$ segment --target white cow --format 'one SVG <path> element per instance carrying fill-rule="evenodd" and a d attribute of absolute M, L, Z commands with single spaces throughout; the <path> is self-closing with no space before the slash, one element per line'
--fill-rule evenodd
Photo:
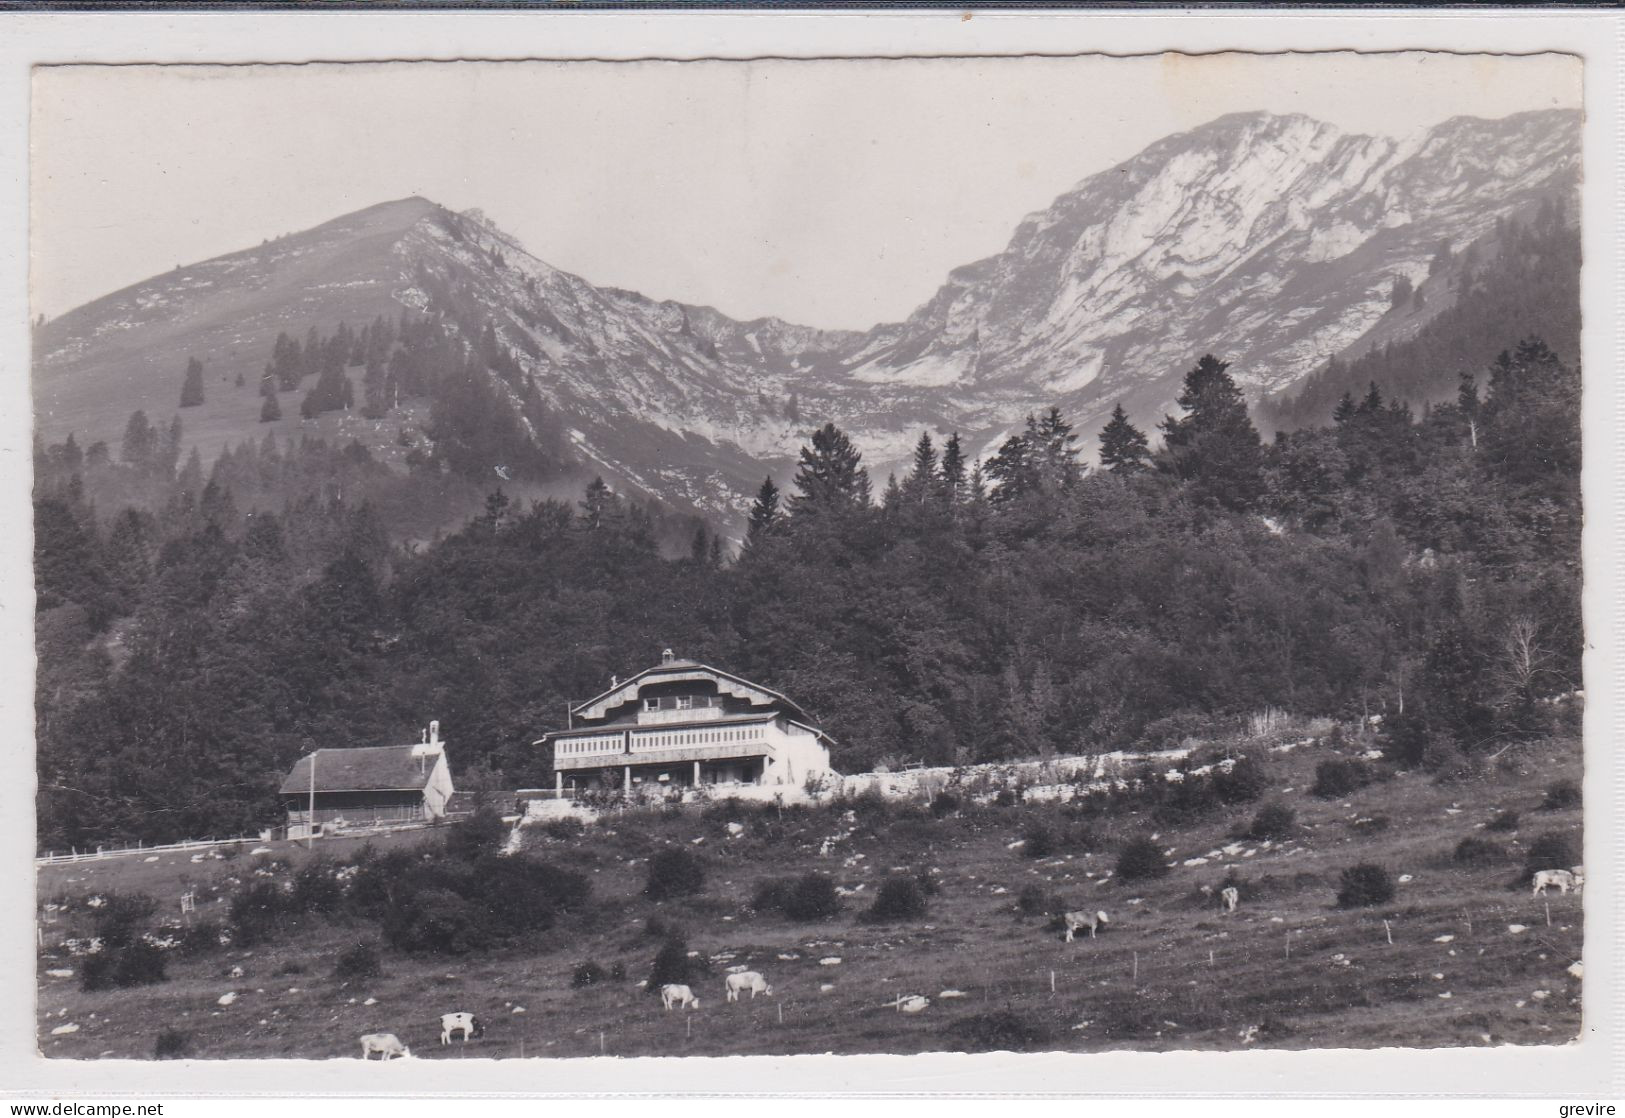
<path fill-rule="evenodd" d="M 1065 942 L 1072 942 L 1076 931 L 1086 928 L 1090 931 L 1091 938 L 1095 937 L 1099 927 L 1109 922 L 1107 915 L 1104 911 L 1097 911 L 1093 913 L 1079 911 L 1064 913 L 1066 927 Z"/>
<path fill-rule="evenodd" d="M 684 984 L 666 984 L 661 987 L 661 997 L 664 1008 L 669 1011 L 675 1007 L 681 1008 L 698 1009 L 699 1002 L 688 985 Z"/>
<path fill-rule="evenodd" d="M 1556 869 L 1536 871 L 1532 877 L 1534 895 L 1543 895 L 1549 885 L 1556 885 L 1562 894 L 1567 894 L 1572 887 L 1578 893 L 1584 880 L 1571 870 Z"/>
<path fill-rule="evenodd" d="M 455 1012 L 442 1015 L 440 1019 L 441 1027 L 441 1044 L 450 1044 L 453 1033 L 460 1031 L 465 1045 L 471 1036 L 477 1037 L 483 1035 L 483 1027 L 474 1014 L 466 1012 Z"/>
<path fill-rule="evenodd" d="M 363 1035 L 360 1040 L 364 1060 L 369 1060 L 372 1053 L 377 1052 L 383 1060 L 410 1057 L 410 1050 L 393 1033 L 377 1033 Z"/>
<path fill-rule="evenodd" d="M 725 978 L 726 998 L 727 1002 L 735 1002 L 744 991 L 749 990 L 752 1000 L 757 994 L 772 995 L 772 989 L 761 973 L 753 971 L 745 971 L 731 974 Z"/>
<path fill-rule="evenodd" d="M 1225 912 L 1230 913 L 1236 910 L 1239 900 L 1239 890 L 1233 886 L 1227 886 L 1220 891 L 1220 896 Z"/>

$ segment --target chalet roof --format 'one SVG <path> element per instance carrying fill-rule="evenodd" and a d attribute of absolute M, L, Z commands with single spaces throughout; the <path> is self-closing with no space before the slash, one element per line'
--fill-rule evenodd
<path fill-rule="evenodd" d="M 648 683 L 658 682 L 661 675 L 690 676 L 697 674 L 711 675 L 720 684 L 719 689 L 745 697 L 754 691 L 765 700 L 782 704 L 788 714 L 800 722 L 810 721 L 800 706 L 783 694 L 734 674 L 693 660 L 672 658 L 662 662 L 612 686 L 601 693 L 573 707 L 572 714 L 580 719 L 594 717 L 587 712 L 601 705 L 605 709 L 635 697 L 640 687 Z M 625 695 L 614 703 L 607 701 L 618 695 Z"/>
<path fill-rule="evenodd" d="M 421 791 L 426 787 L 439 755 L 414 756 L 414 745 L 340 749 L 320 749 L 299 759 L 282 782 L 281 793 L 285 795 L 310 791 L 312 757 L 315 761 L 316 792 L 358 791 Z"/>

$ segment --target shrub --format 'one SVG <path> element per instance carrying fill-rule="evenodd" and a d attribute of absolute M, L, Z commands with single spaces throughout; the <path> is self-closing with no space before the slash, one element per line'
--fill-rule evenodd
<path fill-rule="evenodd" d="M 786 916 L 793 920 L 806 921 L 822 919 L 836 915 L 841 910 L 841 903 L 833 880 L 825 875 L 813 872 L 801 876 L 792 884 L 782 902 L 781 909 Z"/>
<path fill-rule="evenodd" d="M 335 875 L 335 866 L 325 858 L 317 858 L 305 864 L 295 875 L 290 907 L 295 911 L 329 914 L 339 909 L 343 899 L 343 886 Z"/>
<path fill-rule="evenodd" d="M 930 802 L 930 811 L 933 816 L 939 819 L 954 813 L 960 809 L 961 803 L 958 797 L 944 790 L 937 792 Z"/>
<path fill-rule="evenodd" d="M 379 977 L 382 973 L 381 962 L 378 952 L 370 943 L 358 942 L 340 954 L 335 966 L 334 973 L 335 977 L 342 980 L 366 980 Z"/>
<path fill-rule="evenodd" d="M 1502 847 L 1493 842 L 1475 837 L 1462 838 L 1455 848 L 1452 857 L 1456 864 L 1466 866 L 1481 866 L 1495 863 L 1505 859 L 1505 852 Z"/>
<path fill-rule="evenodd" d="M 693 960 L 689 958 L 685 940 L 675 937 L 666 940 L 654 959 L 645 990 L 649 994 L 658 994 L 662 986 L 668 984 L 691 984 L 697 976 Z"/>
<path fill-rule="evenodd" d="M 217 951 L 221 946 L 222 926 L 216 921 L 209 919 L 198 919 L 185 926 L 180 933 L 179 951 L 183 956 L 191 957 Z"/>
<path fill-rule="evenodd" d="M 578 989 L 604 982 L 608 975 L 602 967 L 594 961 L 588 961 L 577 965 L 572 973 L 571 986 Z"/>
<path fill-rule="evenodd" d="M 609 978 L 613 981 L 625 981 L 627 974 L 624 962 L 620 961 L 616 961 L 611 967 L 609 973 Z"/>
<path fill-rule="evenodd" d="M 1256 813 L 1246 833 L 1246 837 L 1257 840 L 1277 840 L 1287 838 L 1293 833 L 1296 823 L 1295 810 L 1277 801 L 1265 805 Z"/>
<path fill-rule="evenodd" d="M 1331 799 L 1351 794 L 1369 782 L 1369 772 L 1364 764 L 1355 760 L 1333 759 L 1320 762 L 1317 766 L 1315 781 L 1311 790 L 1314 796 L 1324 799 Z"/>
<path fill-rule="evenodd" d="M 996 806 L 1003 807 L 1009 807 L 1013 806 L 1018 802 L 1017 797 L 1014 791 L 1010 789 L 1002 789 L 996 793 L 993 801 Z"/>
<path fill-rule="evenodd" d="M 1121 880 L 1130 882 L 1157 878 L 1167 875 L 1169 870 L 1159 845 L 1143 835 L 1130 840 L 1120 851 L 1115 868 L 1116 875 Z"/>
<path fill-rule="evenodd" d="M 1024 1051 L 1052 1041 L 1053 1033 L 1049 1025 L 1037 1018 L 1006 1009 L 967 1016 L 953 1022 L 948 1028 L 949 1033 L 968 1052 L 1011 1051 Z"/>
<path fill-rule="evenodd" d="M 1515 811 L 1509 810 L 1503 810 L 1485 825 L 1487 830 L 1500 833 L 1513 832 L 1518 830 L 1520 822 L 1519 814 Z"/>
<path fill-rule="evenodd" d="M 1538 836 L 1526 850 L 1526 879 L 1538 870 L 1567 868 L 1579 863 L 1580 859 L 1569 837 L 1560 833 L 1549 832 Z"/>
<path fill-rule="evenodd" d="M 446 852 L 454 857 L 471 860 L 494 853 L 501 849 L 508 836 L 508 829 L 495 809 L 487 805 L 481 805 L 469 818 L 454 826 L 447 837 L 445 845 Z"/>
<path fill-rule="evenodd" d="M 583 875 L 523 856 L 488 855 L 474 862 L 464 895 L 491 918 L 489 932 L 497 937 L 519 937 L 551 928 L 557 912 L 570 910 L 584 903 L 590 893 L 590 882 Z"/>
<path fill-rule="evenodd" d="M 1048 827 L 1042 824 L 1033 824 L 1024 832 L 1022 854 L 1034 859 L 1050 857 L 1056 852 L 1056 845 L 1054 836 Z"/>
<path fill-rule="evenodd" d="M 759 912 L 782 912 L 793 883 L 788 879 L 769 879 L 759 885 L 752 899 L 751 907 Z"/>
<path fill-rule="evenodd" d="M 157 911 L 157 902 L 145 893 L 104 893 L 104 905 L 92 910 L 92 933 L 103 941 L 104 948 L 115 949 L 127 946 L 135 941 L 141 925 Z"/>
<path fill-rule="evenodd" d="M 663 918 L 659 915 L 652 915 L 645 920 L 643 933 L 646 937 L 664 939 L 686 939 L 686 933 L 680 926 Z"/>
<path fill-rule="evenodd" d="M 1234 805 L 1255 802 L 1267 789 L 1270 782 L 1269 774 L 1263 764 L 1249 757 L 1244 757 L 1235 761 L 1227 773 L 1222 768 L 1215 771 L 1212 778 L 1215 795 L 1223 804 Z"/>
<path fill-rule="evenodd" d="M 872 922 L 910 920 L 923 918 L 927 911 L 927 899 L 915 877 L 890 877 L 882 883 L 872 907 L 865 913 L 865 919 Z"/>
<path fill-rule="evenodd" d="M 703 888 L 704 876 L 702 862 L 686 849 L 667 849 L 660 852 L 651 859 L 643 894 L 653 900 L 659 901 L 693 895 Z"/>
<path fill-rule="evenodd" d="M 165 1029 L 157 1035 L 154 1046 L 154 1058 L 158 1060 L 184 1058 L 190 1044 L 189 1035 L 174 1029 Z"/>
<path fill-rule="evenodd" d="M 461 955 L 488 945 L 487 923 L 477 909 L 462 897 L 448 889 L 430 887 L 419 890 L 388 910 L 380 923 L 386 941 L 393 947 L 414 954 L 437 955 Z"/>
<path fill-rule="evenodd" d="M 167 980 L 164 952 L 146 942 L 136 941 L 119 948 L 104 948 L 101 952 L 84 958 L 81 970 L 81 988 L 87 991 L 155 984 Z"/>
<path fill-rule="evenodd" d="M 565 841 L 579 837 L 585 832 L 585 825 L 582 820 L 574 818 L 562 818 L 547 821 L 541 828 L 543 834 L 550 839 Z"/>
<path fill-rule="evenodd" d="M 1060 906 L 1059 899 L 1040 885 L 1025 885 L 1018 896 L 1017 905 L 1018 912 L 1025 917 L 1044 916 L 1055 912 Z"/>
<path fill-rule="evenodd" d="M 268 941 L 280 931 L 288 907 L 288 896 L 274 883 L 267 881 L 255 881 L 234 896 L 229 907 L 229 919 L 233 933 L 233 943 L 242 946 L 251 946 Z"/>
<path fill-rule="evenodd" d="M 1573 781 L 1565 780 L 1554 783 L 1547 788 L 1541 810 L 1559 810 L 1579 806 L 1582 801 L 1582 793 L 1580 787 Z"/>
<path fill-rule="evenodd" d="M 1387 870 L 1377 864 L 1361 863 L 1343 870 L 1340 879 L 1340 887 L 1337 895 L 1338 905 L 1343 908 L 1376 906 L 1392 900 L 1395 887 Z"/>

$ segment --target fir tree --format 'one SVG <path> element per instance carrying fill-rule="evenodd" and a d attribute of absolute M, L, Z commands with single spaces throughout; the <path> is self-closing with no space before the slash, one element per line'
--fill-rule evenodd
<path fill-rule="evenodd" d="M 1113 472 L 1126 474 L 1146 469 L 1150 455 L 1147 436 L 1133 425 L 1119 402 L 1114 409 L 1110 420 L 1100 433 L 1100 464 Z"/>
<path fill-rule="evenodd" d="M 764 481 L 750 510 L 745 546 L 748 551 L 779 531 L 783 516 L 780 504 L 780 493 L 769 476 Z"/>
<path fill-rule="evenodd" d="M 149 421 L 144 411 L 138 410 L 130 416 L 124 432 L 120 453 L 121 461 L 139 473 L 147 473 L 153 469 L 158 458 L 160 435 Z"/>
<path fill-rule="evenodd" d="M 1180 418 L 1166 417 L 1163 423 L 1165 461 L 1177 476 L 1191 485 L 1193 496 L 1235 510 L 1248 508 L 1261 491 L 1262 446 L 1242 395 L 1227 371 L 1228 363 L 1206 354 L 1186 375 L 1178 403 L 1188 414 Z"/>
<path fill-rule="evenodd" d="M 182 408 L 198 406 L 204 403 L 203 364 L 194 356 L 189 358 L 181 391 L 179 404 Z"/>
<path fill-rule="evenodd" d="M 965 496 L 966 468 L 958 432 L 953 432 L 945 444 L 941 465 L 941 491 L 946 502 L 950 505 L 957 505 Z"/>
<path fill-rule="evenodd" d="M 260 423 L 273 422 L 281 419 L 282 415 L 277 393 L 273 391 L 264 396 L 260 416 Z"/>
<path fill-rule="evenodd" d="M 802 448 L 795 483 L 798 492 L 790 502 L 791 514 L 797 517 L 811 517 L 868 507 L 871 495 L 867 471 L 861 466 L 861 456 L 848 437 L 831 422 L 813 434 L 810 445 Z"/>
<path fill-rule="evenodd" d="M 903 485 L 901 495 L 903 502 L 911 506 L 920 506 L 928 503 L 936 493 L 940 482 L 937 453 L 929 433 L 923 431 L 914 451 L 912 467 Z"/>

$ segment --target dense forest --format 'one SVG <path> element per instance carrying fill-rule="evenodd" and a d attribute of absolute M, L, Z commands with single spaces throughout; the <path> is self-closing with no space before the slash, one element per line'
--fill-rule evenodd
<path fill-rule="evenodd" d="M 224 455 L 206 474 L 196 456 L 179 463 L 180 429 L 133 420 L 118 458 L 64 444 L 36 448 L 39 831 L 42 846 L 239 833 L 277 818 L 276 786 L 291 762 L 309 749 L 410 741 L 430 718 L 441 720 L 461 786 L 535 784 L 547 780 L 549 759 L 530 744 L 562 721 L 566 705 L 652 663 L 666 646 L 790 693 L 834 735 L 838 769 L 976 761 L 1172 742 L 1215 719 L 1276 707 L 1307 714 L 1381 714 L 1403 762 L 1445 767 L 1550 731 L 1554 695 L 1581 687 L 1579 373 L 1572 357 L 1529 337 L 1456 379 L 1455 398 L 1418 414 L 1374 384 L 1341 402 L 1332 421 L 1262 440 L 1225 362 L 1204 356 L 1187 371 L 1177 408 L 1152 439 L 1120 411 L 1101 432 L 1080 432 L 1051 408 L 980 464 L 923 433 L 907 476 L 873 484 L 855 447 L 833 422 L 810 435 L 788 493 L 764 482 L 738 555 L 695 522 L 684 556 L 671 558 L 672 523 L 595 480 L 574 500 L 518 501 L 491 487 L 481 515 L 430 545 L 392 543 L 391 487 L 450 483 L 452 464 L 395 476 L 357 446 L 249 444 Z M 476 384 L 477 348 L 447 346 L 445 375 Z M 1098 439 L 1098 468 L 1085 465 L 1084 444 Z"/>
<path fill-rule="evenodd" d="M 1434 301 L 1450 303 L 1426 320 L 1426 327 L 1406 339 L 1388 343 L 1349 361 L 1334 359 L 1289 391 L 1259 404 L 1259 422 L 1274 430 L 1326 422 L 1345 396 L 1360 397 L 1373 382 L 1386 394 L 1399 395 L 1416 408 L 1453 398 L 1460 375 L 1480 372 L 1507 343 L 1507 330 L 1543 338 L 1556 351 L 1571 357 L 1579 352 L 1581 236 L 1558 203 L 1548 201 L 1527 224 L 1503 219 L 1490 235 L 1458 252 L 1442 244 L 1435 254 L 1423 287 L 1413 288 L 1408 279 L 1397 279 L 1388 316 L 1402 321 L 1422 313 L 1424 289 L 1434 292 Z"/>

